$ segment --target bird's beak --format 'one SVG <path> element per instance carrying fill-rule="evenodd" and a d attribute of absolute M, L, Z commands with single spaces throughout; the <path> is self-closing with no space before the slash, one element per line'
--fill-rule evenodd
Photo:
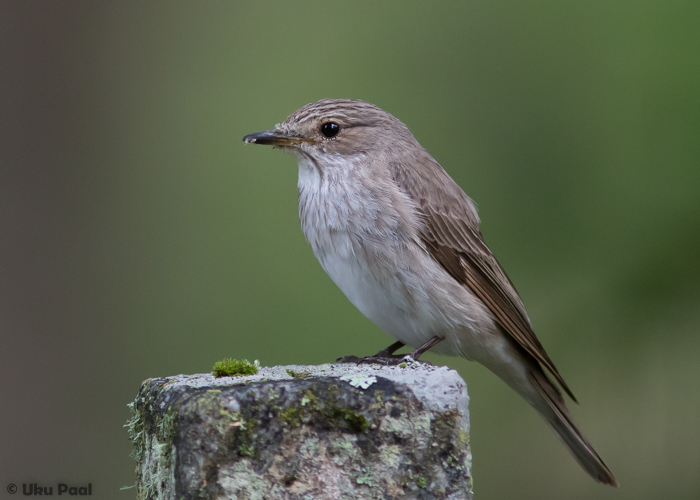
<path fill-rule="evenodd" d="M 284 147 L 291 147 L 303 142 L 313 142 L 312 140 L 302 137 L 294 137 L 276 129 L 272 130 L 268 130 L 247 135 L 242 139 L 246 143 L 251 143 L 265 145 L 270 145 Z"/>

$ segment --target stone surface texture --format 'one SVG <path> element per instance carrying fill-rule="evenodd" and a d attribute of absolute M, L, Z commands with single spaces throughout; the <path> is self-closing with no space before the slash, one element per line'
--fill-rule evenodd
<path fill-rule="evenodd" d="M 471 499 L 472 491 L 467 387 L 456 371 L 409 361 L 405 366 L 387 367 L 376 365 L 333 364 L 317 366 L 289 366 L 262 368 L 257 375 L 216 378 L 209 374 L 146 379 L 131 407 L 134 416 L 127 424 L 135 448 L 137 499 L 368 499 Z"/>

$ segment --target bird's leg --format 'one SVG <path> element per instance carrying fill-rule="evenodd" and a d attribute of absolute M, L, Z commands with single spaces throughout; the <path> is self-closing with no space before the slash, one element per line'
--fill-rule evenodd
<path fill-rule="evenodd" d="M 359 364 L 364 363 L 374 363 L 388 366 L 393 365 L 398 365 L 405 361 L 405 358 L 408 356 L 415 361 L 425 352 L 436 345 L 444 339 L 444 337 L 434 336 L 422 345 L 407 355 L 398 355 L 392 354 L 406 344 L 398 341 L 387 348 L 379 352 L 375 355 L 362 358 L 354 356 L 345 356 L 337 359 L 336 362 L 341 363 L 346 363 L 355 362 Z M 430 364 L 429 362 L 421 361 L 421 362 Z"/>
<path fill-rule="evenodd" d="M 422 354 L 430 349 L 445 339 L 445 337 L 434 336 L 418 348 L 410 353 L 409 354 L 416 362 Z"/>
<path fill-rule="evenodd" d="M 404 342 L 398 341 L 388 347 L 380 351 L 372 357 L 389 357 L 393 355 L 396 351 L 405 346 Z"/>

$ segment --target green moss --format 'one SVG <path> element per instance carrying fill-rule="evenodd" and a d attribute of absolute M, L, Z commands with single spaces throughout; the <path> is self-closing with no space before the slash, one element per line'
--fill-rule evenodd
<path fill-rule="evenodd" d="M 356 432 L 362 432 L 366 430 L 368 426 L 366 418 L 362 415 L 350 409 L 344 408 L 336 408 L 334 411 L 334 415 L 337 418 L 344 418 L 348 423 L 352 430 Z"/>
<path fill-rule="evenodd" d="M 255 452 L 255 449 L 253 445 L 243 445 L 239 446 L 239 454 L 245 456 L 254 456 Z"/>
<path fill-rule="evenodd" d="M 172 443 L 175 433 L 175 419 L 176 417 L 174 412 L 169 412 L 164 415 L 158 425 L 156 438 L 163 443 L 163 447 L 161 458 L 161 463 L 164 468 L 169 468 L 171 463 Z"/>
<path fill-rule="evenodd" d="M 217 377 L 253 375 L 258 373 L 259 369 L 259 362 L 256 360 L 252 363 L 247 360 L 238 360 L 230 358 L 225 359 L 217 362 L 213 365 L 212 374 Z"/>
<path fill-rule="evenodd" d="M 417 486 L 418 486 L 421 488 L 425 488 L 427 485 L 427 479 L 424 477 L 419 477 L 416 482 Z"/>
<path fill-rule="evenodd" d="M 310 390 L 306 390 L 300 402 L 299 406 L 295 405 L 286 408 L 280 412 L 280 419 L 289 425 L 298 427 L 304 422 L 312 419 L 324 424 L 328 427 L 338 427 L 339 424 L 344 423 L 354 432 L 363 432 L 369 427 L 366 418 L 361 414 L 351 409 L 338 405 L 337 400 L 337 386 L 332 386 L 329 390 L 329 396 L 325 401 L 321 401 L 319 397 Z"/>
<path fill-rule="evenodd" d="M 168 440 L 172 438 L 174 434 L 175 422 L 175 413 L 168 413 L 163 416 L 161 421 L 158 426 L 158 430 L 160 435 L 165 439 L 163 440 Z"/>
<path fill-rule="evenodd" d="M 324 420 L 333 427 L 337 427 L 341 421 L 345 421 L 353 432 L 363 432 L 367 429 L 368 425 L 366 418 L 361 414 L 349 408 L 338 405 L 337 399 L 338 388 L 335 384 L 328 387 L 328 397 L 322 406 L 316 397 L 315 407 L 319 412 Z M 306 391 L 305 397 L 313 395 L 310 391 Z"/>
<path fill-rule="evenodd" d="M 252 416 L 246 420 L 231 420 L 228 425 L 222 426 L 222 434 L 232 430 L 231 441 L 232 449 L 237 449 L 240 456 L 256 457 L 260 454 L 256 455 L 255 438 L 259 425 L 258 420 Z"/>
<path fill-rule="evenodd" d="M 383 401 L 383 397 L 384 391 L 382 390 L 375 390 L 374 393 L 376 402 L 378 403 L 382 403 Z"/>
<path fill-rule="evenodd" d="M 319 403 L 319 398 L 313 393 L 309 390 L 306 390 L 303 397 L 301 401 L 301 405 L 304 406 L 309 405 L 312 409 L 316 410 L 320 410 Z"/>
<path fill-rule="evenodd" d="M 301 379 L 305 378 L 310 375 L 310 372 L 297 372 L 293 370 L 289 369 L 286 369 L 286 373 L 290 376 L 296 379 Z"/>
<path fill-rule="evenodd" d="M 302 411 L 299 407 L 291 406 L 280 413 L 280 417 L 282 421 L 290 425 L 297 427 L 301 426 Z"/>

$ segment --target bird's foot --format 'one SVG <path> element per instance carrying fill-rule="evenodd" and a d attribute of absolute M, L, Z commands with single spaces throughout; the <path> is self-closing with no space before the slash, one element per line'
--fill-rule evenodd
<path fill-rule="evenodd" d="M 415 362 L 422 363 L 429 365 L 433 365 L 430 362 L 416 359 L 411 354 L 403 355 L 390 355 L 392 354 L 381 355 L 378 353 L 377 355 L 369 356 L 360 358 L 356 356 L 344 356 L 337 359 L 336 363 L 373 364 L 377 364 L 385 366 L 397 366 L 403 363 L 411 363 Z"/>
<path fill-rule="evenodd" d="M 344 356 L 336 359 L 336 363 L 377 364 L 388 366 L 394 366 L 409 362 L 420 362 L 428 365 L 432 365 L 432 363 L 418 359 L 424 352 L 444 340 L 444 337 L 434 336 L 417 349 L 406 355 L 395 355 L 393 353 L 405 345 L 402 341 L 398 341 L 387 348 L 380 351 L 374 355 L 361 358 L 354 356 Z"/>
<path fill-rule="evenodd" d="M 424 352 L 442 342 L 445 338 L 436 335 L 429 340 L 417 349 L 408 354 L 393 354 L 405 345 L 402 341 L 395 342 L 385 349 L 383 349 L 373 356 L 365 356 L 363 359 L 356 356 L 342 356 L 334 361 L 337 363 L 355 363 L 359 364 L 370 363 L 387 366 L 395 366 L 404 363 L 414 363 L 412 362 L 424 363 L 428 365 L 432 365 L 431 361 L 423 361 L 418 359 Z"/>
<path fill-rule="evenodd" d="M 336 363 L 354 363 L 359 364 L 365 362 L 373 362 L 371 361 L 364 361 L 376 358 L 395 358 L 393 357 L 403 358 L 403 356 L 394 356 L 394 352 L 396 351 L 405 345 L 403 342 L 398 341 L 393 344 L 387 348 L 383 349 L 373 356 L 369 356 L 361 358 L 353 355 L 347 356 L 343 356 L 336 359 Z M 380 363 L 381 364 L 387 364 L 385 363 Z"/>

